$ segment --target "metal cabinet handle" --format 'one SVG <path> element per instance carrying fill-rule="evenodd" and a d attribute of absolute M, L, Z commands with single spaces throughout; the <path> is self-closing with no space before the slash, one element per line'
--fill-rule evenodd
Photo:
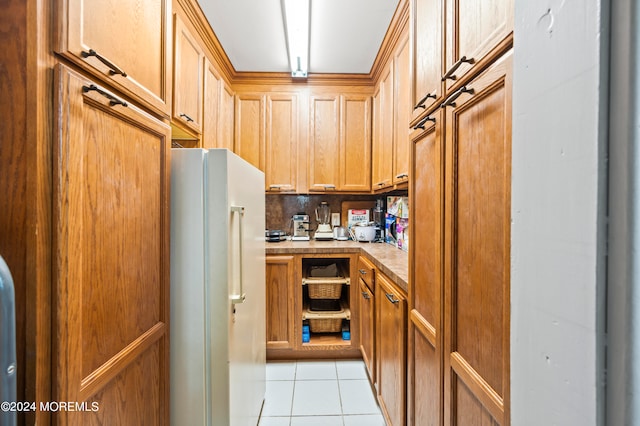
<path fill-rule="evenodd" d="M 464 63 L 474 64 L 475 62 L 474 58 L 467 58 L 466 56 L 462 56 L 447 72 L 442 78 L 441 80 L 444 81 L 448 79 L 455 80 L 456 80 L 456 76 L 454 74 L 457 69 Z"/>
<path fill-rule="evenodd" d="M 244 302 L 246 297 L 245 293 L 243 291 L 243 263 L 244 259 L 243 246 L 243 219 L 245 208 L 241 206 L 231 206 L 231 213 L 238 213 L 239 215 L 238 239 L 239 243 L 239 294 L 232 294 L 230 297 L 232 304 L 239 304 Z"/>
<path fill-rule="evenodd" d="M 398 175 L 397 174 L 396 179 L 403 179 L 408 178 L 408 174 L 406 173 L 402 173 Z"/>
<path fill-rule="evenodd" d="M 94 84 L 90 84 L 89 86 L 83 86 L 82 89 L 84 94 L 90 91 L 95 91 L 107 98 L 110 102 L 109 103 L 110 106 L 120 105 L 124 107 L 128 107 L 128 104 L 124 101 L 109 93 L 103 90 Z"/>
<path fill-rule="evenodd" d="M 425 125 L 427 121 L 430 121 L 434 123 L 436 122 L 436 119 L 430 116 L 427 116 L 419 122 L 418 122 L 414 128 L 414 130 L 421 129 L 421 130 L 425 130 Z"/>
<path fill-rule="evenodd" d="M 179 116 L 183 118 L 188 122 L 194 122 L 194 120 L 188 115 L 184 113 L 180 113 Z"/>
<path fill-rule="evenodd" d="M 433 98 L 435 101 L 436 97 L 436 94 L 434 93 L 429 93 L 426 95 L 421 99 L 418 102 L 413 108 L 415 110 L 419 108 L 426 109 L 425 103 L 427 99 Z"/>
<path fill-rule="evenodd" d="M 467 88 L 465 85 L 458 90 L 452 94 L 449 98 L 442 103 L 441 107 L 443 108 L 449 106 L 455 107 L 456 106 L 455 101 L 458 97 L 464 93 L 473 94 L 474 94 L 474 89 L 472 88 Z"/>
<path fill-rule="evenodd" d="M 363 275 L 364 275 L 368 272 L 364 269 L 359 269 L 359 273 Z"/>
<path fill-rule="evenodd" d="M 96 58 L 105 65 L 110 68 L 109 73 L 110 75 L 114 75 L 118 74 L 124 76 L 122 77 L 127 77 L 127 74 L 112 62 L 107 59 L 92 49 L 89 49 L 89 51 L 82 51 L 81 54 L 82 58 L 94 57 Z"/>
<path fill-rule="evenodd" d="M 385 293 L 386 297 L 392 304 L 396 304 L 399 303 L 399 299 L 396 299 L 393 294 Z"/>
<path fill-rule="evenodd" d="M 362 294 L 363 298 L 367 300 L 371 299 L 370 298 L 370 296 L 367 292 L 363 291 Z"/>

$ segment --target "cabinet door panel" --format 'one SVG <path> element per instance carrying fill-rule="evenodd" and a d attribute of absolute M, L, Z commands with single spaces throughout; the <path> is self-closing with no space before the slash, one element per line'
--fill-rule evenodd
<path fill-rule="evenodd" d="M 341 112 L 342 118 L 341 122 L 340 161 L 340 182 L 339 189 L 345 191 L 371 191 L 371 169 L 371 121 L 370 117 L 371 103 L 369 96 L 343 95 L 341 99 Z"/>
<path fill-rule="evenodd" d="M 380 82 L 379 93 L 379 100 L 380 104 L 378 126 L 379 136 L 377 139 L 378 144 L 374 148 L 374 152 L 375 158 L 373 163 L 372 176 L 373 176 L 372 185 L 373 190 L 383 189 L 392 185 L 393 151 L 393 139 L 394 135 L 393 118 L 394 105 L 393 90 L 394 85 L 393 74 L 393 68 L 391 65 Z"/>
<path fill-rule="evenodd" d="M 409 75 L 410 69 L 410 55 L 408 37 L 400 45 L 399 50 L 394 61 L 395 91 L 394 114 L 394 149 L 392 179 L 393 184 L 406 183 L 409 178 L 409 162 L 410 144 L 409 137 L 410 129 L 409 125 L 412 110 L 410 97 L 411 91 Z"/>
<path fill-rule="evenodd" d="M 94 401 L 100 404 L 99 412 L 59 412 L 59 424 L 135 424 L 145 412 L 150 424 L 168 424 L 168 370 L 169 250 L 169 189 L 168 166 L 170 143 L 170 128 L 133 106 L 109 105 L 109 99 L 97 90 L 86 90 L 92 83 L 58 65 L 56 101 L 60 115 L 56 121 L 56 144 L 54 148 L 54 276 L 54 340 L 53 395 L 55 401 Z"/>
<path fill-rule="evenodd" d="M 412 340 L 409 346 L 409 377 L 414 380 L 408 384 L 408 412 L 410 424 L 439 424 L 442 410 L 441 399 L 443 365 L 442 360 L 442 332 L 443 274 L 442 263 L 443 259 L 444 159 L 441 126 L 443 114 L 438 111 L 431 116 L 436 122 L 412 140 L 413 162 L 411 172 L 414 177 L 410 189 L 410 195 L 415 209 L 422 214 L 410 217 L 413 247 L 410 253 L 410 261 L 411 279 L 409 284 L 410 316 L 409 320 L 410 324 L 409 330 Z"/>
<path fill-rule="evenodd" d="M 221 81 L 220 94 L 220 104 L 218 120 L 218 148 L 226 148 L 235 152 L 234 147 L 234 110 L 235 100 L 234 94 L 230 87 L 223 81 Z"/>
<path fill-rule="evenodd" d="M 375 342 L 375 304 L 374 295 L 367 286 L 364 280 L 360 277 L 359 281 L 360 299 L 360 330 L 361 350 L 364 362 L 370 377 L 371 382 L 375 383 L 376 379 L 375 374 L 375 358 L 374 354 Z"/>
<path fill-rule="evenodd" d="M 389 425 L 405 425 L 406 373 L 405 367 L 406 355 L 406 300 L 393 286 L 383 274 L 376 273 L 376 296 L 378 333 L 377 354 L 378 364 L 377 377 L 379 400 L 383 412 Z"/>
<path fill-rule="evenodd" d="M 179 122 L 185 127 L 197 133 L 201 133 L 202 125 L 203 73 L 204 54 L 196 39 L 191 34 L 180 18 L 176 14 L 175 19 L 175 43 L 174 78 L 173 119 Z"/>
<path fill-rule="evenodd" d="M 312 96 L 310 100 L 310 129 L 309 152 L 309 190 L 314 191 L 323 191 L 336 189 L 339 181 L 340 150 L 339 146 L 339 96 Z"/>
<path fill-rule="evenodd" d="M 295 321 L 294 317 L 295 265 L 293 256 L 267 256 L 266 261 L 266 311 L 267 315 L 266 322 L 267 349 L 289 349 L 293 348 L 294 336 L 294 325 Z"/>
<path fill-rule="evenodd" d="M 166 117 L 169 117 L 171 94 L 170 47 L 171 27 L 170 22 L 172 1 L 166 0 L 157 1 L 149 0 L 91 1 L 79 0 L 58 0 L 56 51 L 82 67 L 95 76 L 113 85 Z M 102 57 L 104 62 L 94 55 L 87 55 L 91 50 Z"/>
<path fill-rule="evenodd" d="M 265 108 L 264 95 L 260 94 L 240 94 L 236 95 L 235 106 L 236 110 L 235 115 L 235 149 L 237 154 L 256 167 L 264 171 L 264 157 L 265 149 L 264 144 L 265 122 Z"/>
<path fill-rule="evenodd" d="M 297 182 L 297 158 L 299 136 L 298 129 L 298 97 L 294 94 L 269 94 L 267 98 L 267 121 L 265 182 L 267 191 L 295 191 Z"/>
<path fill-rule="evenodd" d="M 447 0 L 447 48 L 445 72 L 451 70 L 454 65 L 464 57 L 468 59 L 473 59 L 473 63 L 463 62 L 454 73 L 456 79 L 447 79 L 447 89 L 454 85 L 478 64 L 484 62 L 485 57 L 504 41 L 513 34 L 513 0 L 488 0 L 484 1 L 468 0 Z"/>
<path fill-rule="evenodd" d="M 203 124 L 202 147 L 207 149 L 220 147 L 220 141 L 217 136 L 218 130 L 218 119 L 220 112 L 220 77 L 210 61 L 205 59 L 204 70 L 204 94 L 203 117 Z"/>
<path fill-rule="evenodd" d="M 442 93 L 442 86 L 441 79 L 443 74 L 443 24 L 444 20 L 443 9 L 443 0 L 411 0 L 411 18 L 412 22 L 411 33 L 413 59 L 412 68 L 412 95 L 411 104 L 413 108 L 413 115 L 414 119 L 437 101 L 441 101 Z M 429 94 L 433 97 L 425 97 Z"/>
<path fill-rule="evenodd" d="M 447 338 L 445 342 L 445 399 L 450 405 L 444 415 L 453 415 L 466 407 L 457 406 L 456 380 L 463 380 L 475 397 L 492 409 L 491 413 L 499 424 L 508 424 L 508 414 L 504 409 L 509 387 L 509 298 L 510 236 L 511 80 L 511 55 L 509 54 L 470 84 L 474 94 L 464 94 L 457 99 L 455 107 L 447 110 L 447 159 L 446 218 L 445 297 Z"/>

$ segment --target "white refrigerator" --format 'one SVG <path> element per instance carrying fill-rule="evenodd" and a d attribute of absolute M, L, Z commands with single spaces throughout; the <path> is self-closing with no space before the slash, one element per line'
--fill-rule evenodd
<path fill-rule="evenodd" d="M 265 214 L 264 173 L 226 149 L 172 149 L 171 172 L 171 256 L 170 369 L 171 425 L 256 426 L 264 399 L 266 382 L 265 361 L 266 353 L 265 318 L 265 255 L 264 244 Z"/>

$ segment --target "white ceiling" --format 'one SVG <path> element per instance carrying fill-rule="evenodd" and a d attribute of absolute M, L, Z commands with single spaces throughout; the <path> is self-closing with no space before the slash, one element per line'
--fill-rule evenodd
<path fill-rule="evenodd" d="M 311 0 L 310 54 L 309 73 L 369 73 L 399 0 Z M 228 56 L 236 71 L 290 72 L 286 47 L 281 8 L 281 0 L 199 0 L 199 4 Z"/>

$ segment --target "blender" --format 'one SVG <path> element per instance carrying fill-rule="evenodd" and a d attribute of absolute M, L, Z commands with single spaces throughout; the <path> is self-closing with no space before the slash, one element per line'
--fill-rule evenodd
<path fill-rule="evenodd" d="M 315 210 L 318 226 L 313 238 L 317 240 L 333 240 L 333 232 L 330 223 L 331 211 L 328 203 L 323 201 Z"/>

